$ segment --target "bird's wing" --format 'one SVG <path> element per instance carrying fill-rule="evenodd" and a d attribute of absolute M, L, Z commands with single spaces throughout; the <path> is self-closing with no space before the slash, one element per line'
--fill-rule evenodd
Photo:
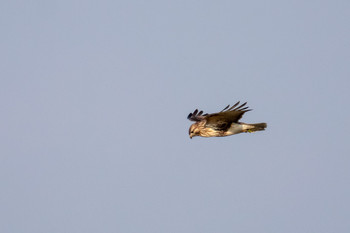
<path fill-rule="evenodd" d="M 204 119 L 205 119 L 205 117 L 209 114 L 203 114 L 203 111 L 198 111 L 198 110 L 197 108 L 194 112 L 189 114 L 187 118 L 188 119 L 192 121 L 200 121 Z"/>
<path fill-rule="evenodd" d="M 230 127 L 232 123 L 237 122 L 242 117 L 244 113 L 249 111 L 252 109 L 247 109 L 249 108 L 244 106 L 248 103 L 246 102 L 240 105 L 239 106 L 240 102 L 237 102 L 237 103 L 230 107 L 230 104 L 221 111 L 217 113 L 209 114 L 205 116 L 206 122 L 206 126 L 222 130 L 226 130 Z"/>

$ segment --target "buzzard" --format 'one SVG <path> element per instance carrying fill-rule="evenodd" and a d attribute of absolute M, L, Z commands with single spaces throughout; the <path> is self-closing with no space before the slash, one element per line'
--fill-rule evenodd
<path fill-rule="evenodd" d="M 239 121 L 245 112 L 252 111 L 246 107 L 247 102 L 240 105 L 240 100 L 237 103 L 230 107 L 230 104 L 221 111 L 217 113 L 207 114 L 203 114 L 203 111 L 198 111 L 198 109 L 188 115 L 187 119 L 197 122 L 190 126 L 189 131 L 189 136 L 191 139 L 195 136 L 208 137 L 219 137 L 228 136 L 245 132 L 252 132 L 265 130 L 268 124 L 264 123 L 247 124 Z"/>

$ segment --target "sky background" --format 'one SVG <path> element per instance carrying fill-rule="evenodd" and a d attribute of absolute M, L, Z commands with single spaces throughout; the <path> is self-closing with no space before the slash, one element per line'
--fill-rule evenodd
<path fill-rule="evenodd" d="M 118 232 L 123 233 L 230 233 L 234 232 L 255 233 L 309 233 L 350 232 L 350 155 L 349 151 L 350 85 L 350 2 L 345 0 L 277 1 L 195 1 L 191 0 L 167 1 L 156 0 L 144 1 L 38 1 L 4 1 L 0 2 L 0 186 L 0 233 Z M 188 138 L 188 129 L 191 123 L 186 118 L 196 107 L 209 113 L 217 111 L 239 100 L 245 102 L 254 110 L 244 115 L 242 121 L 249 123 L 268 122 L 267 131 L 220 138 Z"/>

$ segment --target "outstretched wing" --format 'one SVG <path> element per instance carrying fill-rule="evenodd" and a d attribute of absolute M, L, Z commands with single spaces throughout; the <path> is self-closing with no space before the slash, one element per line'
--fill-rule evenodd
<path fill-rule="evenodd" d="M 238 120 L 242 117 L 244 113 L 249 111 L 252 110 L 247 107 L 244 106 L 248 103 L 246 102 L 240 105 L 239 106 L 240 102 L 239 100 L 237 103 L 230 107 L 230 105 L 226 106 L 224 109 L 217 113 L 209 114 L 203 114 L 203 111 L 198 111 L 198 109 L 197 109 L 192 113 L 189 114 L 187 118 L 188 119 L 192 121 L 201 121 L 205 119 L 206 121 L 206 126 L 214 128 L 220 130 L 225 130 L 230 127 L 230 125 L 234 122 L 238 122 Z"/>
<path fill-rule="evenodd" d="M 238 101 L 237 103 L 230 107 L 230 104 L 221 111 L 217 113 L 210 114 L 206 116 L 206 121 L 207 119 L 206 126 L 209 127 L 214 128 L 218 130 L 226 130 L 230 127 L 232 123 L 237 123 L 239 119 L 240 120 L 244 113 L 249 111 L 252 110 L 245 106 L 248 103 L 246 102 L 240 105 L 239 106 L 240 102 Z"/>
<path fill-rule="evenodd" d="M 197 108 L 194 112 L 189 114 L 187 118 L 188 119 L 192 121 L 200 121 L 204 119 L 208 114 L 203 114 L 203 111 L 199 111 L 199 113 Z"/>

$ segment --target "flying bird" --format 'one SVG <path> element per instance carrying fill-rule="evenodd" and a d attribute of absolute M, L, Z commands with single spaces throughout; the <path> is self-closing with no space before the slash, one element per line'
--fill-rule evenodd
<path fill-rule="evenodd" d="M 230 107 L 230 105 L 226 106 L 223 110 L 217 113 L 207 114 L 203 114 L 203 111 L 198 111 L 198 109 L 188 115 L 187 119 L 197 122 L 190 126 L 189 131 L 189 136 L 191 139 L 195 136 L 208 137 L 219 137 L 228 136 L 245 132 L 252 132 L 265 130 L 268 124 L 264 123 L 246 124 L 248 123 L 238 122 L 242 118 L 243 114 L 252 110 L 246 107 L 247 102 L 240 105 L 240 101 Z"/>

